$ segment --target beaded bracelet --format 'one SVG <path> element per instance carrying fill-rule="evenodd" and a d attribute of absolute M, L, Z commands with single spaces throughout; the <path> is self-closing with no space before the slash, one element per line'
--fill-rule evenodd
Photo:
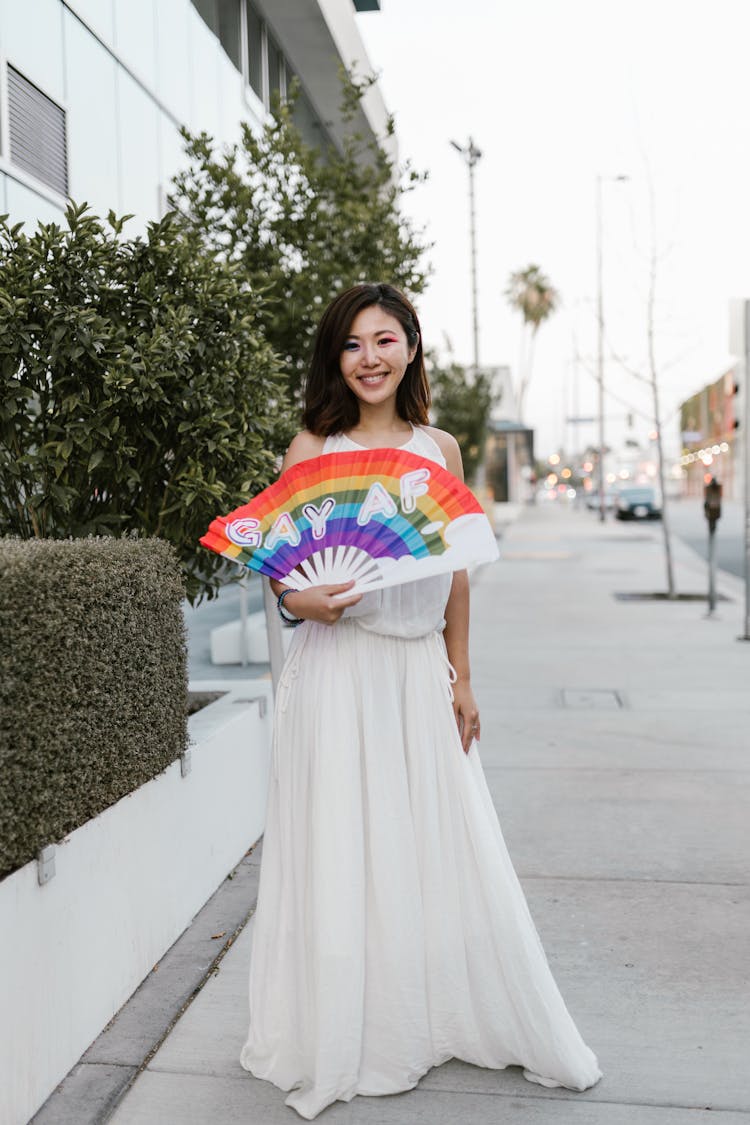
<path fill-rule="evenodd" d="M 277 608 L 282 621 L 287 625 L 294 627 L 302 623 L 303 619 L 292 616 L 288 616 L 289 611 L 286 611 L 283 605 L 284 600 L 287 595 L 296 591 L 292 589 L 285 589 L 278 598 L 277 603 Z"/>

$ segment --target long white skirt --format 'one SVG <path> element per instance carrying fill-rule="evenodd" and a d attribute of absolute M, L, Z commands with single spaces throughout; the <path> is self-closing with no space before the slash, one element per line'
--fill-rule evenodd
<path fill-rule="evenodd" d="M 583 1091 L 601 1077 L 596 1058 L 580 1037 L 556 986 L 508 854 L 475 744 L 467 755 L 462 750 L 451 705 L 450 668 L 441 634 L 408 640 L 370 633 L 343 619 L 333 628 L 309 622 L 298 628 L 277 692 L 272 772 L 250 967 L 250 1031 L 240 1059 L 245 1069 L 291 1093 L 285 1102 L 308 1120 L 334 1101 L 409 1090 L 431 1068 L 453 1057 L 491 1069 L 519 1064 L 530 1081 Z"/>

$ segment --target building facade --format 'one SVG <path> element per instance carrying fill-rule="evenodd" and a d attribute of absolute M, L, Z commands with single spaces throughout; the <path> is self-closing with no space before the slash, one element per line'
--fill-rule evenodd
<path fill-rule="evenodd" d="M 738 395 L 739 386 L 735 369 L 731 368 L 679 405 L 682 448 L 683 492 L 689 496 L 702 496 L 705 482 L 711 476 L 721 481 L 724 495 L 727 499 L 739 498 L 742 484 L 740 477 L 741 445 L 739 430 Z"/>
<path fill-rule="evenodd" d="M 0 0 L 0 213 L 8 213 L 11 222 L 59 221 L 68 199 L 88 202 L 95 213 L 134 213 L 127 230 L 130 234 L 164 212 L 172 178 L 183 164 L 182 126 L 194 133 L 204 131 L 221 143 L 238 139 L 241 121 L 258 128 L 269 110 L 274 91 L 283 97 L 294 78 L 300 86 L 297 120 L 307 141 L 340 144 L 344 132 L 339 112 L 341 63 L 363 76 L 371 70 L 357 25 L 356 11 L 378 8 L 375 0 L 170 0 Z M 377 84 L 368 91 L 356 127 L 382 139 L 388 117 Z"/>

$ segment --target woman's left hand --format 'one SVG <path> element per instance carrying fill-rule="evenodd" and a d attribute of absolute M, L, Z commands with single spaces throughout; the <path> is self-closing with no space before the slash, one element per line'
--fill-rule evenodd
<path fill-rule="evenodd" d="M 457 680 L 453 685 L 453 708 L 462 745 L 463 751 L 467 754 L 474 739 L 480 740 L 480 722 L 478 708 L 469 680 Z"/>

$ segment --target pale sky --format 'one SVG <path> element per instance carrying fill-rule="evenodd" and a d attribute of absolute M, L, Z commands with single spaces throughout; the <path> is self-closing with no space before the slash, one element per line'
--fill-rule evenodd
<path fill-rule="evenodd" d="M 406 206 L 435 244 L 430 256 L 435 271 L 418 304 L 426 343 L 442 346 L 446 332 L 460 362 L 472 360 L 467 169 L 449 139 L 465 144 L 471 134 L 484 156 L 476 168 L 480 363 L 518 365 L 519 323 L 502 296 L 511 270 L 538 263 L 561 293 L 564 306 L 539 333 L 526 421 L 537 430 L 537 454 L 545 455 L 563 443 L 565 414 L 594 415 L 597 388 L 584 363 L 595 363 L 595 177 L 628 174 L 630 182 L 604 184 L 605 318 L 612 351 L 640 365 L 644 354 L 649 244 L 648 178 L 653 180 L 660 251 L 657 353 L 663 363 L 664 434 L 676 449 L 679 429 L 674 414 L 678 402 L 721 374 L 729 362 L 728 301 L 732 296 L 750 296 L 750 82 L 748 78 L 750 0 L 462 0 L 381 0 L 381 11 L 356 17 L 389 109 L 395 114 L 401 157 L 431 175 Z M 649 414 L 649 391 L 609 360 L 605 384 L 626 403 L 607 399 L 608 441 L 623 439 L 629 407 Z M 653 425 L 636 414 L 632 436 L 643 438 Z M 580 426 L 581 441 L 596 439 L 595 427 Z M 574 375 L 575 340 L 584 360 Z"/>

